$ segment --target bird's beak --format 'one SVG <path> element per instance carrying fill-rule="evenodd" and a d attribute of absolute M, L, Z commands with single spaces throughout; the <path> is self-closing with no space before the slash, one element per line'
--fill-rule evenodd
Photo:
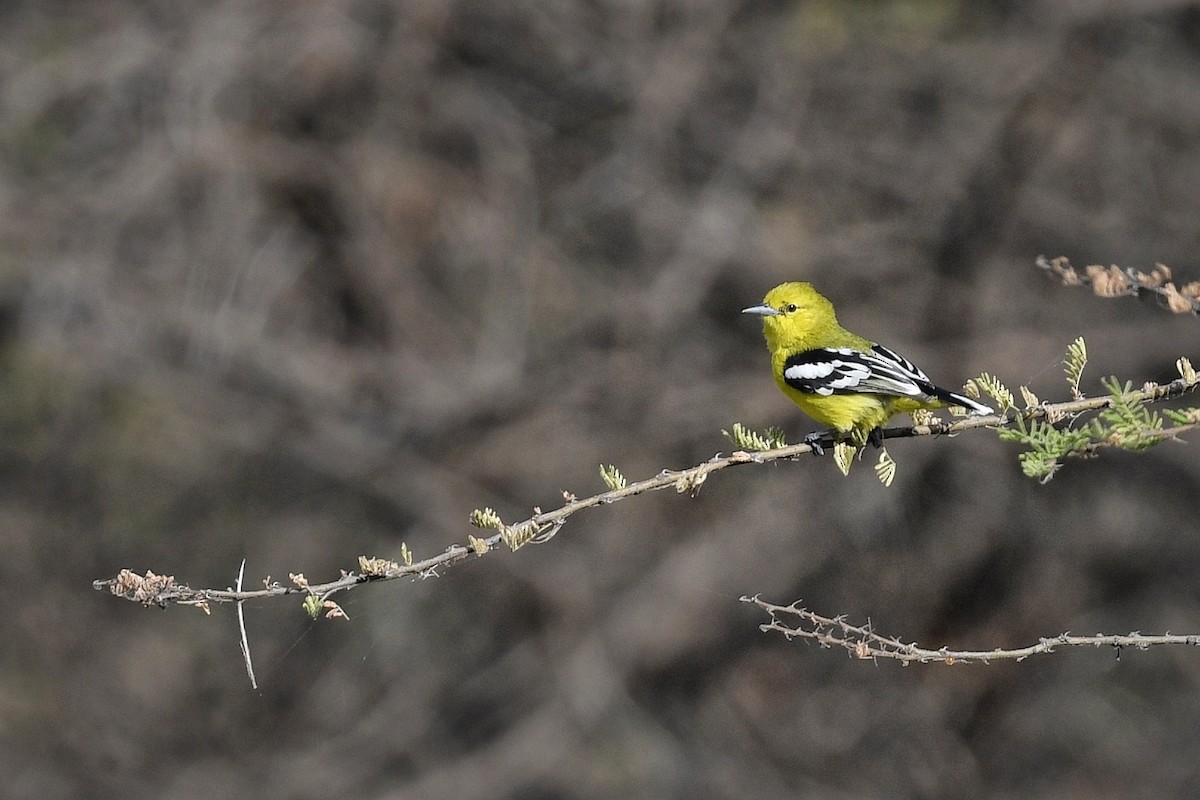
<path fill-rule="evenodd" d="M 753 314 L 766 317 L 778 315 L 780 313 L 778 310 L 766 305 L 759 305 L 757 306 L 749 307 L 742 310 L 742 313 L 747 314 Z"/>

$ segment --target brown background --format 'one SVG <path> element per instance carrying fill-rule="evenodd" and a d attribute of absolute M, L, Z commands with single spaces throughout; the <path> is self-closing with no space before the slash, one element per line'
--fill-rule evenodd
<path fill-rule="evenodd" d="M 951 388 L 984 369 L 1055 400 L 1067 397 L 1059 363 L 1068 342 L 1084 334 L 1092 357 L 1083 388 L 1098 392 L 1101 375 L 1169 381 L 1178 355 L 1197 354 L 1198 323 L 1131 300 L 1103 301 L 1050 282 L 1031 266 L 1038 253 L 1140 267 L 1166 261 L 1181 278 L 1200 279 L 1200 5 L 1190 2 L 459 2 L 16 2 L 0 6 L 0 576 L 0 794 L 9 797 L 304 798 L 1187 797 L 1199 794 L 1200 651 L 1076 651 L 984 668 L 874 664 L 757 632 L 763 615 L 736 600 L 746 592 L 872 621 L 879 630 L 932 646 L 1011 647 L 1061 632 L 1200 631 L 1199 465 L 1194 444 L 1071 464 L 1045 488 L 1020 476 L 1014 447 L 984 433 L 892 444 L 900 477 L 885 491 L 864 462 L 843 479 L 828 460 L 732 470 L 713 477 L 695 500 L 664 492 L 576 516 L 553 542 L 468 563 L 435 580 L 367 587 L 342 598 L 351 621 L 309 623 L 293 599 L 246 607 L 262 690 L 248 688 L 230 609 L 146 611 L 89 589 L 122 567 L 167 572 L 195 586 L 230 586 L 243 556 L 250 576 L 333 578 L 360 554 L 397 557 L 402 540 L 421 558 L 467 540 L 470 509 L 490 505 L 510 520 L 598 490 L 601 461 L 636 479 L 728 451 L 721 428 L 783 424 L 794 439 L 812 426 L 772 387 L 757 322 L 737 313 L 782 279 L 811 279 L 837 302 L 846 325 L 893 345 Z"/>

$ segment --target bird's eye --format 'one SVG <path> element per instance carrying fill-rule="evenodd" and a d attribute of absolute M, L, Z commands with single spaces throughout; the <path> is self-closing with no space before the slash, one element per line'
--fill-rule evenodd
<path fill-rule="evenodd" d="M 785 309 L 788 313 L 792 313 L 798 310 L 796 304 L 788 304 Z"/>

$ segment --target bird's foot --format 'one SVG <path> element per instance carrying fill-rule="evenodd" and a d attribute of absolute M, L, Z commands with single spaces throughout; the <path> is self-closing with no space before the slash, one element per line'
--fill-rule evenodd
<path fill-rule="evenodd" d="M 867 436 L 867 442 L 874 446 L 877 450 L 883 446 L 884 437 L 882 427 L 877 426 L 870 431 Z"/>
<path fill-rule="evenodd" d="M 824 430 L 822 431 L 815 431 L 808 434 L 803 438 L 802 443 L 810 446 L 812 453 L 817 457 L 825 455 L 825 446 L 831 446 L 835 441 L 835 431 L 831 430 Z"/>

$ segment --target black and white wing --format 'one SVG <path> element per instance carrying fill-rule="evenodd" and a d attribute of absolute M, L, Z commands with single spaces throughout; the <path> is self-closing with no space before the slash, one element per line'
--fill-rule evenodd
<path fill-rule="evenodd" d="M 825 396 L 836 394 L 866 393 L 919 398 L 929 395 L 929 389 L 933 388 L 924 372 L 907 360 L 887 348 L 877 344 L 869 351 L 847 348 L 818 348 L 793 355 L 785 362 L 783 375 L 786 383 L 798 391 Z"/>
<path fill-rule="evenodd" d="M 819 348 L 792 355 L 784 364 L 783 376 L 786 384 L 797 391 L 822 396 L 841 394 L 875 394 L 899 397 L 909 397 L 919 401 L 939 400 L 945 403 L 962 406 L 976 413 L 991 413 L 991 409 L 965 396 L 934 386 L 924 372 L 911 362 L 888 348 L 874 343 L 869 351 L 847 348 Z"/>

